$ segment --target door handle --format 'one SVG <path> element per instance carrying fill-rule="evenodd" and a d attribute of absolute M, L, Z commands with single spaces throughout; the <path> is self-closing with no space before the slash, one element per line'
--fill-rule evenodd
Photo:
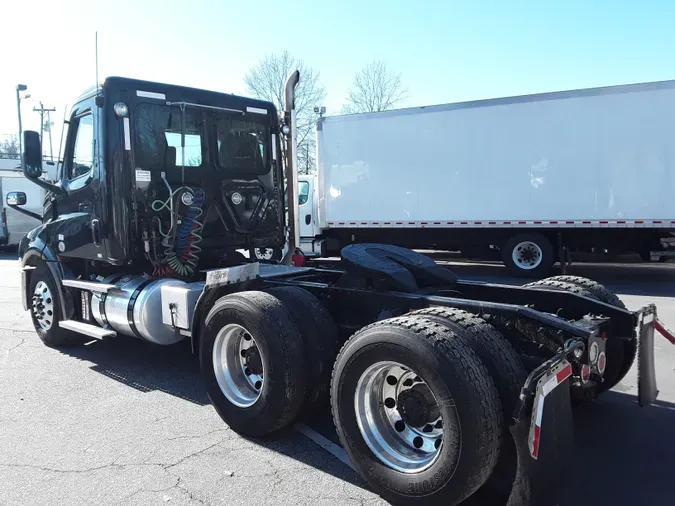
<path fill-rule="evenodd" d="M 93 219 L 91 222 L 92 240 L 95 246 L 99 247 L 101 242 L 100 231 L 100 223 L 98 219 Z"/>
<path fill-rule="evenodd" d="M 305 221 L 306 225 L 310 225 L 311 221 L 311 214 L 307 214 L 305 217 Z"/>

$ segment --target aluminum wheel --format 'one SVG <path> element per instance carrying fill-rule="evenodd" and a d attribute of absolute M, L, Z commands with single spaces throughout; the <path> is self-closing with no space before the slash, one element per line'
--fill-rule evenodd
<path fill-rule="evenodd" d="M 255 248 L 254 250 L 254 254 L 257 260 L 264 260 L 268 261 L 273 259 L 274 255 L 274 250 L 271 248 Z"/>
<path fill-rule="evenodd" d="M 52 326 L 54 313 L 54 301 L 50 290 L 47 284 L 43 281 L 40 281 L 36 284 L 32 298 L 32 312 L 35 319 L 40 327 L 45 330 L 49 330 Z"/>
<path fill-rule="evenodd" d="M 263 388 L 263 358 L 255 341 L 249 332 L 239 324 L 227 324 L 219 331 L 215 339 L 212 358 L 216 380 L 222 392 L 231 403 L 239 407 L 247 408 L 253 405 L 259 398 Z"/>
<path fill-rule="evenodd" d="M 415 372 L 403 365 L 395 362 L 379 362 L 369 367 L 360 377 L 355 391 L 355 408 L 358 426 L 367 445 L 377 458 L 388 467 L 406 473 L 418 473 L 431 466 L 439 455 L 443 442 L 444 431 L 458 430 L 458 421 L 456 417 L 451 420 L 443 420 L 435 396 L 425 382 Z"/>
<path fill-rule="evenodd" d="M 536 243 L 529 241 L 524 241 L 517 244 L 512 251 L 512 259 L 515 265 L 524 270 L 531 270 L 536 268 L 541 264 L 543 257 L 543 253 L 541 247 Z"/>

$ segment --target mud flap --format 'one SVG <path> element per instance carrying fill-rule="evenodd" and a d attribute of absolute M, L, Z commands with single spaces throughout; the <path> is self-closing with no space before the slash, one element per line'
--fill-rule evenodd
<path fill-rule="evenodd" d="M 573 426 L 569 382 L 566 378 L 559 386 L 546 395 L 541 415 L 536 458 L 532 454 L 531 427 L 531 417 L 522 419 L 509 428 L 514 441 L 517 453 L 517 471 L 507 506 L 555 506 L 561 503 L 564 495 L 566 483 L 569 483 L 569 471 L 572 467 L 574 456 Z M 536 417 L 535 411 L 532 417 Z"/>
<path fill-rule="evenodd" d="M 655 325 L 657 321 L 656 314 L 656 306 L 650 305 L 640 311 L 638 319 L 638 333 L 639 337 L 638 352 L 638 404 L 643 407 L 652 404 L 658 396 L 658 392 L 655 374 L 654 351 L 654 343 Z"/>
<path fill-rule="evenodd" d="M 505 438 L 510 438 L 502 446 L 500 460 L 488 482 L 472 496 L 460 506 L 556 506 L 562 503 L 570 471 L 573 467 L 574 453 L 573 426 L 569 379 L 572 372 L 570 364 L 562 355 L 552 359 L 530 374 L 523 389 L 521 400 Z"/>

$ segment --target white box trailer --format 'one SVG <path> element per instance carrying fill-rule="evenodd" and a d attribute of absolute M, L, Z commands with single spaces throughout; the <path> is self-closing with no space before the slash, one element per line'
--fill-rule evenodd
<path fill-rule="evenodd" d="M 544 275 L 563 251 L 607 250 L 611 252 L 637 251 L 644 257 L 665 255 L 675 226 L 675 81 L 670 81 L 569 91 L 361 114 L 320 118 L 317 127 L 317 197 L 308 199 L 317 209 L 299 215 L 304 252 L 329 254 L 352 242 L 387 242 L 413 248 L 461 249 L 466 253 L 478 255 L 501 250 L 503 260 L 512 272 L 534 276 Z M 300 184 L 313 184 L 313 179 L 300 176 Z M 304 221 L 310 213 L 312 226 Z"/>

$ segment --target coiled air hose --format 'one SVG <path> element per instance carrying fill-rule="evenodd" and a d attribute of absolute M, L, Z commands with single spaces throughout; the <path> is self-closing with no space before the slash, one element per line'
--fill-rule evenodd
<path fill-rule="evenodd" d="M 161 244 L 163 248 L 163 264 L 155 269 L 153 275 L 169 275 L 173 272 L 184 277 L 192 275 L 196 269 L 201 249 L 198 244 L 202 241 L 201 231 L 204 225 L 198 219 L 203 213 L 202 207 L 205 196 L 203 190 L 182 186 L 173 192 L 163 172 L 162 178 L 169 191 L 169 196 L 165 201 L 159 200 L 154 200 L 151 206 L 156 213 L 167 208 L 171 215 L 171 224 L 167 233 L 162 230 L 160 217 L 155 217 L 158 223 L 159 232 L 162 237 Z M 177 225 L 176 213 L 174 209 L 174 197 L 182 190 L 189 191 L 193 197 L 190 205 L 183 220 Z"/>

